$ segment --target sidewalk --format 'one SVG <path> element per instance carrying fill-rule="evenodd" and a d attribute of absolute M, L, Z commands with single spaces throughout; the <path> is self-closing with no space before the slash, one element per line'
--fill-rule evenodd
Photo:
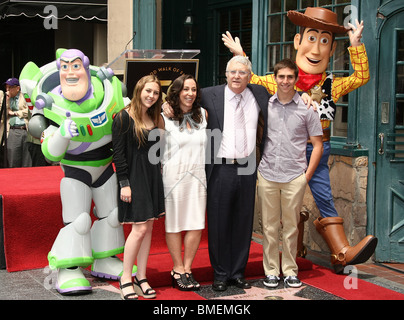
<path fill-rule="evenodd" d="M 92 283 L 93 287 L 93 294 L 74 296 L 61 296 L 52 286 L 52 272 L 47 268 L 41 269 L 10 273 L 5 270 L 0 270 L 0 300 L 120 300 L 119 292 L 117 288 L 106 281 L 102 279 L 93 278 L 88 273 L 88 277 Z M 359 278 L 385 288 L 404 294 L 404 264 L 389 264 L 368 263 L 356 266 Z M 331 267 L 327 256 L 314 252 L 309 251 L 306 258 L 316 264 L 325 267 Z M 209 299 L 218 296 L 211 288 L 211 283 L 205 283 L 200 293 L 204 298 Z M 325 294 L 319 297 L 317 292 L 312 298 L 314 300 L 327 300 L 330 298 Z M 240 295 L 240 289 L 235 288 L 235 294 L 242 298 L 242 291 Z M 254 280 L 256 284 L 262 280 Z M 158 294 L 159 288 L 155 288 Z M 226 295 L 229 296 L 229 291 Z"/>

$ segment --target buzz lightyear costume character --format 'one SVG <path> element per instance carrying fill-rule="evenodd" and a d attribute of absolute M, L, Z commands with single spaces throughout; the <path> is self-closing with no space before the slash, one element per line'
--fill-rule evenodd
<path fill-rule="evenodd" d="M 49 161 L 59 162 L 64 172 L 60 187 L 64 226 L 60 231 L 48 255 L 49 267 L 58 270 L 56 289 L 62 294 L 79 294 L 92 292 L 92 286 L 83 274 L 81 267 L 91 266 L 91 275 L 99 277 L 118 280 L 123 270 L 122 261 L 115 256 L 123 252 L 125 239 L 122 225 L 118 221 L 117 194 L 118 183 L 112 164 L 112 134 L 111 129 L 113 116 L 124 107 L 124 86 L 110 69 L 91 66 L 88 58 L 81 51 L 74 49 L 58 49 L 56 56 L 57 60 L 40 68 L 30 61 L 20 74 L 21 89 L 33 115 L 28 127 L 31 134 L 38 137 L 41 135 L 42 151 Z M 93 224 L 90 216 L 92 201 L 94 201 L 94 214 L 97 219 Z"/>

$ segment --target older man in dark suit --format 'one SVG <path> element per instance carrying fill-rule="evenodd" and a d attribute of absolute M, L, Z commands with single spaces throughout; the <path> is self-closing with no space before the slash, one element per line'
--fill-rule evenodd
<path fill-rule="evenodd" d="M 252 233 L 256 182 L 256 169 L 257 159 L 256 154 L 262 154 L 266 134 L 269 93 L 262 86 L 249 84 L 251 76 L 251 62 L 244 56 L 235 56 L 228 62 L 226 72 L 227 84 L 206 88 L 202 92 L 202 105 L 208 112 L 208 135 L 210 135 L 210 146 L 207 150 L 206 169 L 208 188 L 207 212 L 208 222 L 209 250 L 211 263 L 214 270 L 214 278 L 213 289 L 217 291 L 223 291 L 227 289 L 228 284 L 234 284 L 238 287 L 246 289 L 251 287 L 243 276 L 248 259 Z"/>

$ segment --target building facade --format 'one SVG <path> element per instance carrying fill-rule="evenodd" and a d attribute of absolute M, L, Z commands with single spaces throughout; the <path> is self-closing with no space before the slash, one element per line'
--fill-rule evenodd
<path fill-rule="evenodd" d="M 30 59 L 40 65 L 53 59 L 56 48 L 62 46 L 84 48 L 94 64 L 110 63 L 127 49 L 200 49 L 198 79 L 202 87 L 224 83 L 225 66 L 231 55 L 221 40 L 221 34 L 227 31 L 240 38 L 245 51 L 252 61 L 254 72 L 259 75 L 271 73 L 276 62 L 285 57 L 294 57 L 293 38 L 298 29 L 288 19 L 286 15 L 288 10 L 304 11 L 307 6 L 322 6 L 337 12 L 340 24 L 357 19 L 364 21 L 365 27 L 362 40 L 365 44 L 368 54 L 371 79 L 366 85 L 341 98 L 337 105 L 336 117 L 332 130 L 332 155 L 329 163 L 334 199 L 339 213 L 345 220 L 345 230 L 349 240 L 353 244 L 367 234 L 373 234 L 379 239 L 374 258 L 378 261 L 404 262 L 404 44 L 404 2 L 400 0 L 270 0 L 108 0 L 102 1 L 84 1 L 102 3 L 107 7 L 105 22 L 98 19 L 87 20 L 83 19 L 60 18 L 59 30 L 44 30 L 42 17 L 10 16 L 4 15 L 4 7 L 0 6 L 0 29 L 3 36 L 0 51 L 3 78 L 18 75 L 19 69 Z M 345 35 L 336 38 L 338 45 L 327 69 L 338 75 L 346 75 L 352 72 L 348 54 L 349 38 Z M 314 229 L 312 222 L 319 214 L 308 189 L 305 198 L 305 208 L 311 216 L 306 224 L 305 243 L 314 250 L 328 250 Z M 18 32 L 21 45 L 11 40 L 11 30 Z M 260 232 L 260 215 L 256 215 L 256 231 Z M 19 28 L 17 19 L 24 19 L 25 28 Z M 28 25 L 32 35 L 25 36 Z M 42 47 L 40 54 L 34 49 Z M 8 29 L 3 28 L 8 20 Z"/>
<path fill-rule="evenodd" d="M 223 83 L 226 63 L 231 56 L 221 41 L 221 34 L 227 31 L 240 38 L 245 52 L 252 60 L 254 72 L 259 75 L 271 73 L 276 62 L 285 57 L 294 57 L 293 38 L 298 29 L 286 17 L 287 10 L 303 10 L 310 6 L 322 6 L 337 12 L 340 24 L 350 21 L 363 20 L 365 25 L 363 39 L 368 53 L 371 79 L 366 85 L 343 97 L 338 101 L 336 115 L 332 130 L 332 155 L 329 163 L 334 198 L 339 214 L 344 218 L 346 235 L 353 245 L 367 234 L 378 236 L 379 241 L 374 258 L 378 261 L 389 261 L 404 262 L 404 125 L 404 2 L 399 0 L 240 0 L 233 1 L 219 0 L 198 1 L 180 0 L 144 1 L 133 1 L 134 5 L 154 6 L 155 12 L 149 11 L 148 21 L 154 21 L 155 28 L 144 29 L 142 36 L 142 49 L 160 48 L 165 49 L 180 49 L 189 48 L 200 49 L 199 81 L 202 87 Z M 328 69 L 337 75 L 346 75 L 352 73 L 348 52 L 349 39 L 346 35 L 336 38 L 338 47 L 330 62 Z M 306 222 L 305 243 L 314 250 L 327 250 L 327 247 L 314 229 L 312 222 L 319 214 L 308 189 L 305 199 L 305 208 L 310 214 L 310 220 Z M 256 219 L 256 231 L 260 232 L 259 213 Z M 139 18 L 138 9 L 133 7 L 134 16 Z M 135 48 L 139 48 L 140 43 L 135 41 Z M 192 21 L 192 26 L 187 25 L 185 21 Z M 189 29 L 193 35 L 188 37 Z"/>

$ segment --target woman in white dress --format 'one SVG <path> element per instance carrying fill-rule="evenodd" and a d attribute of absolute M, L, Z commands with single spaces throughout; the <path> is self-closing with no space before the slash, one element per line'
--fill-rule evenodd
<path fill-rule="evenodd" d="M 180 290 L 197 290 L 201 286 L 192 275 L 191 266 L 200 243 L 202 231 L 205 227 L 206 195 L 205 153 L 207 141 L 206 131 L 207 119 L 207 112 L 199 106 L 200 90 L 197 82 L 193 76 L 187 75 L 182 75 L 173 82 L 166 99 L 168 104 L 172 106 L 175 115 L 170 119 L 162 114 L 165 125 L 164 145 L 162 161 L 163 169 L 163 178 L 166 212 L 165 224 L 166 230 L 166 242 L 173 261 L 173 268 L 171 272 L 173 287 L 177 285 Z M 184 255 L 182 258 L 182 244 L 184 244 Z M 184 239 L 182 243 L 182 232 L 185 232 Z"/>

